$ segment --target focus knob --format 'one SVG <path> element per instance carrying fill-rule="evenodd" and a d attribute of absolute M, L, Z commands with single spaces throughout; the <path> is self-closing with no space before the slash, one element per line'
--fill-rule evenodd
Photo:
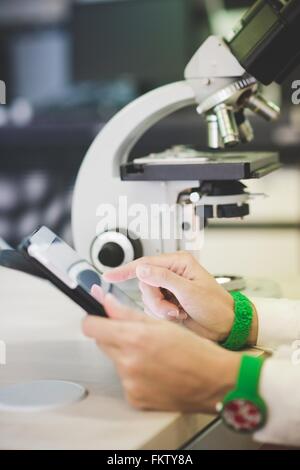
<path fill-rule="evenodd" d="M 92 263 L 100 272 L 104 272 L 108 269 L 115 268 L 126 264 L 134 260 L 143 256 L 143 248 L 141 242 L 133 233 L 129 233 L 128 230 L 122 230 L 118 228 L 106 231 L 97 235 L 92 244 L 91 249 L 91 259 Z"/>
<path fill-rule="evenodd" d="M 103 266 L 106 266 L 111 268 L 115 268 L 121 265 L 122 265 L 123 261 L 124 261 L 125 255 L 123 248 L 117 243 L 113 242 L 106 242 L 102 247 L 99 253 L 98 258 L 100 262 Z"/>

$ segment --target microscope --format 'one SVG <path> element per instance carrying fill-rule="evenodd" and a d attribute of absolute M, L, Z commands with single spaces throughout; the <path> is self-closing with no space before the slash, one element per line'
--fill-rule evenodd
<path fill-rule="evenodd" d="M 210 219 L 231 218 L 243 218 L 249 214 L 249 200 L 251 196 L 244 184 L 246 180 L 265 176 L 279 167 L 279 156 L 275 153 L 251 153 L 232 149 L 239 144 L 252 142 L 254 135 L 248 116 L 252 112 L 271 122 L 279 118 L 280 110 L 276 105 L 267 101 L 261 93 L 261 85 L 268 85 L 275 81 L 280 85 L 300 61 L 299 38 L 300 4 L 299 0 L 258 0 L 241 20 L 228 39 L 210 36 L 197 51 L 185 69 L 184 80 L 161 87 L 142 96 L 119 112 L 101 131 L 90 148 L 84 160 L 76 182 L 72 210 L 72 225 L 75 245 L 81 256 L 89 260 L 101 272 L 124 264 L 144 255 L 153 255 L 180 250 L 189 250 L 199 259 L 203 245 L 203 232 L 205 225 Z M 196 112 L 207 122 L 207 152 L 179 146 L 158 153 L 134 159 L 130 158 L 133 147 L 146 131 L 165 117 L 183 108 L 194 106 Z M 146 220 L 143 216 L 139 224 L 132 224 L 128 216 L 132 207 L 136 215 L 138 209 L 175 206 L 175 236 L 164 236 L 166 214 L 158 209 L 153 219 L 157 228 L 156 236 L 147 235 L 141 228 Z M 120 209 L 120 200 L 127 204 Z"/>

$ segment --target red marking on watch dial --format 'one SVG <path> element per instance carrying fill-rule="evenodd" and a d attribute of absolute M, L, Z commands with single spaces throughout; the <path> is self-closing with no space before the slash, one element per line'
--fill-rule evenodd
<path fill-rule="evenodd" d="M 250 432 L 258 429 L 262 421 L 262 415 L 260 409 L 251 402 L 246 400 L 234 400 L 225 405 L 223 411 L 223 417 L 226 423 L 232 428 L 237 431 L 246 431 Z"/>

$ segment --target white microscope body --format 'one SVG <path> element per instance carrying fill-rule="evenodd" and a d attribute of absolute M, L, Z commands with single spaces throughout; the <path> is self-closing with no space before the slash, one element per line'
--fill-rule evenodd
<path fill-rule="evenodd" d="M 155 238 L 147 237 L 139 241 L 139 247 L 128 236 L 128 217 L 123 212 L 121 224 L 113 215 L 106 217 L 105 230 L 99 223 L 105 205 L 113 206 L 118 213 L 119 197 L 126 198 L 128 208 L 138 203 L 148 208 L 152 205 L 175 205 L 181 194 L 189 188 L 199 188 L 199 176 L 188 180 L 175 177 L 173 181 L 160 180 L 144 181 L 124 181 L 121 177 L 121 166 L 128 162 L 131 150 L 144 133 L 163 118 L 185 107 L 194 106 L 198 108 L 198 113 L 205 116 L 208 124 L 209 146 L 215 149 L 229 147 L 239 142 L 244 126 L 239 129 L 234 117 L 236 112 L 247 106 L 246 102 L 250 97 L 257 96 L 258 84 L 254 78 L 248 75 L 233 55 L 223 39 L 211 36 L 198 50 L 186 68 L 184 81 L 161 87 L 139 98 L 120 111 L 103 129 L 96 138 L 89 150 L 82 164 L 75 187 L 72 212 L 72 224 L 75 246 L 82 257 L 91 261 L 100 271 L 126 263 L 142 255 L 153 255 L 187 248 L 184 240 L 188 239 L 188 247 L 198 258 L 202 245 L 202 223 L 194 211 L 202 196 L 191 197 L 190 204 L 185 205 L 183 211 L 177 222 L 180 231 L 187 216 L 186 233 L 182 239 L 159 237 Z M 245 203 L 249 196 L 246 192 L 241 195 L 226 194 L 227 202 L 240 205 Z M 201 166 L 201 158 L 192 158 L 192 162 L 187 157 L 186 162 Z M 251 138 L 251 129 L 247 126 L 248 134 L 244 132 L 244 138 Z M 211 203 L 216 209 L 218 202 L 217 197 L 213 197 Z M 113 263 L 103 261 L 112 254 Z M 157 217 L 155 224 L 162 224 L 161 218 Z M 276 113 L 275 107 L 270 108 L 270 112 Z M 198 224 L 199 230 L 195 232 L 195 224 Z M 193 227 L 193 232 L 188 234 L 189 228 Z M 102 256 L 107 248 L 106 256 Z M 215 153 L 214 160 L 219 156 Z"/>

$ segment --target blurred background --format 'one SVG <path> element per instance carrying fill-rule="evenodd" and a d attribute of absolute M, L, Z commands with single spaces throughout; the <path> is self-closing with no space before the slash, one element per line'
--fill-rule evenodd
<path fill-rule="evenodd" d="M 136 97 L 157 86 L 182 79 L 184 67 L 201 43 L 210 33 L 224 35 L 228 34 L 244 11 L 254 1 L 240 0 L 0 0 L 0 79 L 7 83 L 7 106 L 0 106 L 0 235 L 14 246 L 40 224 L 48 225 L 71 243 L 70 215 L 73 185 L 80 165 L 90 144 L 103 125 L 120 109 Z M 300 173 L 299 169 L 300 121 L 300 107 L 291 105 L 291 84 L 294 78 L 299 78 L 300 69 L 286 83 L 282 90 L 272 86 L 268 92 L 284 108 L 281 122 L 271 126 L 253 118 L 256 135 L 252 150 L 280 150 L 284 169 L 251 186 L 254 192 L 268 192 L 271 198 L 254 203 L 253 214 L 247 221 L 211 224 L 207 231 L 207 247 L 203 259 L 210 270 L 218 270 L 221 260 L 225 270 L 240 271 L 240 259 L 233 260 L 224 253 L 240 248 L 254 254 L 244 268 L 245 274 L 254 275 L 257 270 L 257 259 L 262 260 L 261 267 L 262 274 L 269 275 L 276 269 L 287 275 L 300 274 Z M 143 156 L 153 151 L 159 151 L 176 144 L 196 145 L 205 149 L 206 127 L 193 108 L 167 118 L 147 133 L 134 149 L 132 156 Z"/>

